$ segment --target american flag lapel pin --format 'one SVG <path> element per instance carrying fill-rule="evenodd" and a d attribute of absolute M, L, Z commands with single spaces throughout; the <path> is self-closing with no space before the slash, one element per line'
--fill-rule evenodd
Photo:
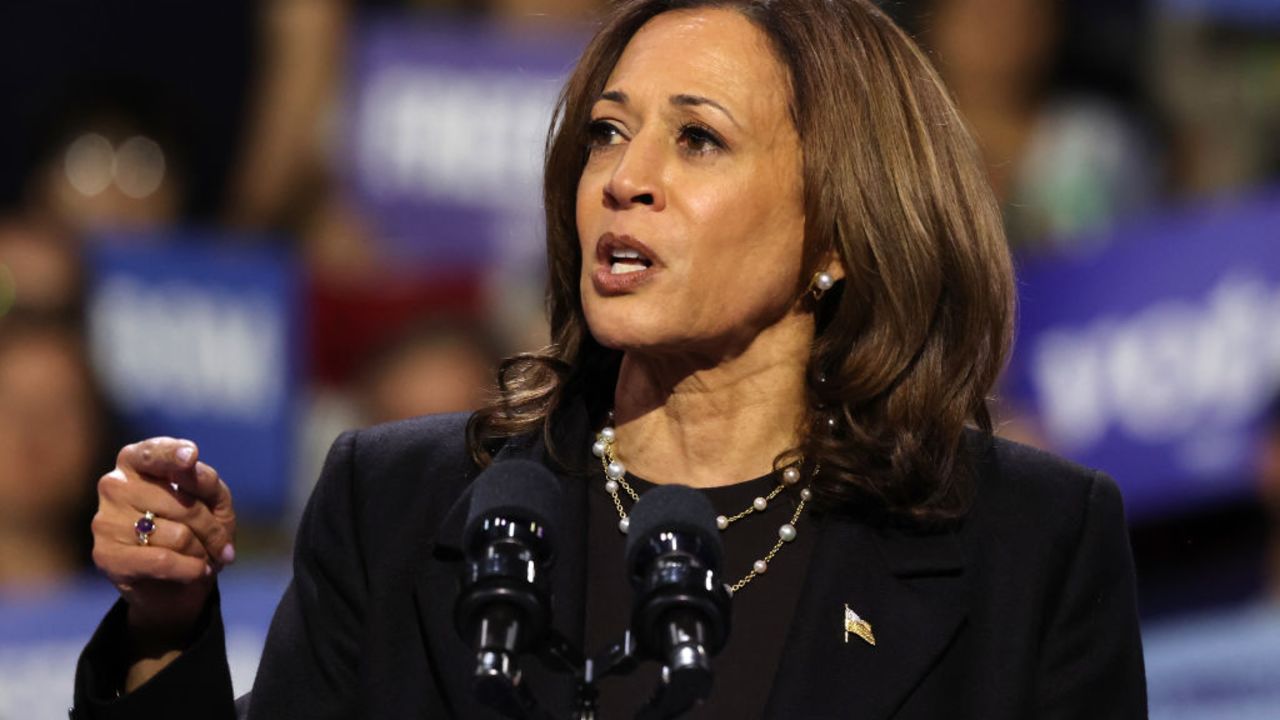
<path fill-rule="evenodd" d="M 851 633 L 857 636 L 870 645 L 875 646 L 876 642 L 870 623 L 863 619 L 846 604 L 844 606 L 844 639 L 845 643 L 849 643 L 849 637 Z"/>

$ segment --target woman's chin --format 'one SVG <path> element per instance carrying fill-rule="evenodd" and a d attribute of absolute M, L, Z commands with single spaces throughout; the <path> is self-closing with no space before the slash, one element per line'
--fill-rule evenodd
<path fill-rule="evenodd" d="M 673 333 L 669 327 L 664 328 L 663 323 L 647 322 L 641 313 L 632 312 L 624 313 L 600 312 L 587 314 L 588 326 L 592 335 L 599 344 L 612 350 L 644 354 L 657 353 L 666 354 L 688 344 L 689 339 L 685 333 Z"/>
<path fill-rule="evenodd" d="M 663 346 L 661 342 L 655 342 L 654 338 L 650 337 L 643 333 L 639 333 L 632 329 L 617 331 L 608 331 L 600 332 L 593 329 L 592 334 L 600 345 L 609 349 L 624 352 L 634 352 L 643 353 L 655 350 Z"/>

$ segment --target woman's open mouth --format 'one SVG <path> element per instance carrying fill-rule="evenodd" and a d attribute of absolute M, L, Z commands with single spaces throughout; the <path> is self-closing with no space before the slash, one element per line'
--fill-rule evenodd
<path fill-rule="evenodd" d="M 640 241 L 631 236 L 606 233 L 598 240 L 596 256 L 597 260 L 593 281 L 597 291 L 604 295 L 617 294 L 633 290 L 654 276 L 660 269 L 660 264 L 651 250 Z"/>

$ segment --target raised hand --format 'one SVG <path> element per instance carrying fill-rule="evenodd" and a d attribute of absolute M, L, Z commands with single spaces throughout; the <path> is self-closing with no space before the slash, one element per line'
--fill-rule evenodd
<path fill-rule="evenodd" d="M 213 586 L 215 573 L 235 559 L 234 540 L 236 522 L 230 490 L 212 467 L 198 460 L 198 447 L 190 441 L 158 436 L 123 448 L 118 455 L 116 467 L 98 481 L 99 506 L 92 523 L 95 565 L 113 582 L 129 605 L 128 618 L 134 657 L 138 664 L 129 671 L 126 690 L 138 686 L 179 654 L 188 641 Z"/>

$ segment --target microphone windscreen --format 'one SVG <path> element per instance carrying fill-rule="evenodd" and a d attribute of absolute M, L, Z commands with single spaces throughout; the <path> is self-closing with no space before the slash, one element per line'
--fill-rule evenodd
<path fill-rule="evenodd" d="M 722 547 L 720 535 L 716 525 L 716 514 L 708 499 L 701 493 L 689 487 L 680 485 L 663 485 L 645 492 L 631 510 L 627 532 L 626 556 L 627 568 L 633 568 L 636 554 L 653 533 L 665 531 L 678 531 L 694 535 L 701 540 L 701 545 L 711 555 L 699 559 L 710 564 L 712 570 L 718 571 L 722 564 Z"/>
<path fill-rule="evenodd" d="M 465 534 L 469 541 L 476 527 L 484 519 L 496 515 L 536 522 L 543 526 L 548 538 L 560 524 L 561 493 L 559 481 L 544 465 L 528 460 L 513 459 L 494 463 L 480 473 L 473 483 Z"/>

